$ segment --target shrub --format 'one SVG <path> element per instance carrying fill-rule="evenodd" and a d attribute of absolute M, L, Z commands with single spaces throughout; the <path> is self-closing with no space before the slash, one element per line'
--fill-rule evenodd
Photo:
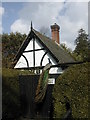
<path fill-rule="evenodd" d="M 73 118 L 88 118 L 88 86 L 89 88 L 88 79 L 88 70 L 90 63 L 83 63 L 85 64 L 74 65 L 70 67 L 61 75 L 60 75 L 56 81 L 56 83 L 53 90 L 54 106 L 54 117 L 59 118 L 63 118 L 64 114 L 65 116 L 66 110 L 66 102 L 70 102 L 69 103 L 72 109 L 72 114 Z"/>
<path fill-rule="evenodd" d="M 2 70 L 2 113 L 3 119 L 10 118 L 18 118 L 16 117 L 20 116 L 21 112 L 20 105 L 20 100 L 19 85 L 19 74 L 31 74 L 31 72 L 27 71 L 21 71 L 12 69 L 8 69 L 4 68 Z"/>

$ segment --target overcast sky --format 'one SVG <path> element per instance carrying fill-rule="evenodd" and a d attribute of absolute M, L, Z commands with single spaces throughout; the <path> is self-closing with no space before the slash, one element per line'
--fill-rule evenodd
<path fill-rule="evenodd" d="M 30 30 L 30 24 L 32 19 L 33 24 L 33 28 L 39 31 L 40 31 L 41 28 L 46 28 L 49 32 L 45 33 L 51 37 L 50 32 L 50 24 L 51 25 L 55 23 L 57 23 L 60 27 L 60 43 L 64 43 L 70 48 L 73 50 L 75 48 L 74 41 L 76 39 L 78 32 L 79 29 L 82 28 L 88 33 L 88 2 L 67 2 L 67 0 L 63 0 L 64 2 L 27 2 L 3 2 L 1 7 L 0 8 L 0 20 L 2 16 L 2 26 L 0 21 L 0 32 L 1 34 L 1 30 L 5 33 L 15 32 L 17 31 L 19 32 L 28 34 Z"/>

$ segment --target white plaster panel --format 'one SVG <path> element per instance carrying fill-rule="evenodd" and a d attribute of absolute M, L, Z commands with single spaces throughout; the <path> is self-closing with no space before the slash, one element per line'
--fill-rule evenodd
<path fill-rule="evenodd" d="M 60 68 L 54 67 L 56 68 L 51 68 L 49 72 L 50 74 L 61 73 L 63 72 L 61 68 Z"/>
<path fill-rule="evenodd" d="M 45 53 L 45 51 L 43 50 L 39 50 L 41 51 L 35 51 L 35 66 L 40 66 L 40 63 L 42 58 Z"/>
<path fill-rule="evenodd" d="M 46 54 L 43 60 L 42 65 L 43 66 L 45 66 L 48 62 L 49 64 L 48 57 Z"/>
<path fill-rule="evenodd" d="M 33 67 L 33 52 L 29 52 L 27 53 L 23 53 L 23 55 L 27 58 L 29 65 L 29 67 Z"/>
<path fill-rule="evenodd" d="M 43 66 L 44 66 L 48 63 L 49 63 L 48 57 L 49 58 L 52 64 L 53 65 L 57 64 L 56 63 L 54 59 L 53 59 L 51 55 L 48 54 L 50 53 L 46 54 L 43 60 L 42 65 Z"/>
<path fill-rule="evenodd" d="M 49 58 L 52 64 L 53 65 L 58 64 L 56 62 L 50 54 L 49 53 L 44 57 L 43 61 L 42 66 L 45 66 L 48 62 L 49 64 L 48 58 Z M 56 68 L 51 68 L 49 72 L 51 74 L 58 73 L 62 73 L 62 69 L 60 68 L 54 67 Z"/>
<path fill-rule="evenodd" d="M 22 55 L 19 60 L 15 66 L 14 68 L 18 68 L 27 67 L 27 64 L 25 59 Z"/>
<path fill-rule="evenodd" d="M 32 50 L 33 50 L 33 39 L 32 39 L 27 46 L 25 50 L 25 51 Z"/>
<path fill-rule="evenodd" d="M 40 49 L 44 47 L 39 43 L 37 39 L 35 39 L 35 49 Z"/>

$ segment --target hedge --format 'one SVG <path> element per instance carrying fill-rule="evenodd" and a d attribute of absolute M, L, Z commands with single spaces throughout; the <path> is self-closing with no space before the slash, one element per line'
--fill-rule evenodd
<path fill-rule="evenodd" d="M 70 67 L 61 75 L 60 75 L 56 81 L 56 83 L 53 90 L 54 106 L 54 117 L 57 118 L 63 118 L 65 115 L 67 110 L 66 109 L 66 102 L 68 102 L 69 103 L 72 110 L 72 117 L 75 118 L 88 118 L 88 95 L 89 91 L 88 86 L 89 88 L 88 79 L 89 79 L 88 76 L 89 72 L 88 74 L 88 69 L 90 65 L 90 62 L 86 63 L 77 65 L 74 65 Z"/>
<path fill-rule="evenodd" d="M 12 118 L 12 119 L 16 118 L 21 115 L 20 103 L 20 99 L 19 86 L 19 74 L 31 74 L 31 72 L 27 71 L 23 71 L 11 69 L 7 69 L 5 68 L 3 69 L 2 70 L 2 113 L 3 119 L 5 119 Z"/>

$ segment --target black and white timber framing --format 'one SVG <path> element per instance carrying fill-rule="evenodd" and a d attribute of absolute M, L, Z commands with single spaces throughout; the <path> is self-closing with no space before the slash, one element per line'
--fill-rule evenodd
<path fill-rule="evenodd" d="M 36 68 L 36 69 L 46 65 L 47 63 L 51 62 L 53 66 L 54 65 L 55 65 L 63 63 L 69 63 L 74 62 L 73 58 L 65 51 L 57 44 L 52 40 L 44 35 L 43 35 L 37 31 L 35 30 L 31 27 L 31 30 L 26 39 L 25 39 L 18 52 L 14 59 L 14 68 L 20 69 L 27 68 L 25 69 L 30 68 Z M 50 69 L 50 73 L 52 74 L 53 73 L 61 73 L 63 72 L 63 68 L 65 68 L 65 66 L 63 67 L 54 67 Z"/>

